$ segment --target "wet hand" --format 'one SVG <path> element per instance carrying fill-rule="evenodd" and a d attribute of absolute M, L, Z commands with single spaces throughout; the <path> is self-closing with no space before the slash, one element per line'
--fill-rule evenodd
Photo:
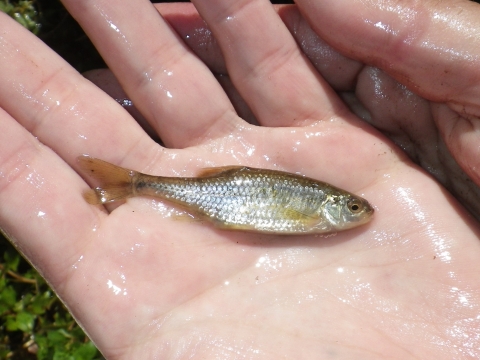
<path fill-rule="evenodd" d="M 328 83 L 306 59 L 269 3 L 229 1 L 194 2 L 221 46 L 230 79 L 216 79 L 202 61 L 192 54 L 148 3 L 105 4 L 71 1 L 64 3 L 89 34 L 129 96 L 166 147 L 159 146 L 117 103 L 74 71 L 39 42 L 2 16 L 2 63 L 0 79 L 11 86 L 0 88 L 2 160 L 0 166 L 1 225 L 26 255 L 47 278 L 107 357 L 127 358 L 144 357 L 173 358 L 192 357 L 312 358 L 335 353 L 350 357 L 439 357 L 474 356 L 478 332 L 479 282 L 472 269 L 479 255 L 478 226 L 450 195 L 381 134 L 352 114 Z M 170 207 L 150 198 L 136 198 L 109 210 L 87 204 L 80 194 L 89 186 L 78 172 L 76 157 L 83 152 L 135 170 L 160 175 L 194 175 L 202 167 L 239 164 L 297 172 L 335 184 L 365 197 L 377 208 L 374 220 L 366 226 L 329 237 L 284 237 L 219 231 L 203 223 L 178 221 Z M 252 121 L 262 126 L 252 126 L 239 117 L 228 95 L 231 83 L 241 96 Z M 167 18 L 182 28 L 196 18 L 190 7 L 171 7 Z"/>
<path fill-rule="evenodd" d="M 480 220 L 480 173 L 478 167 L 479 156 L 477 123 L 480 115 L 480 98 L 478 88 L 480 73 L 478 62 L 479 55 L 480 5 L 470 1 L 432 3 L 420 2 L 414 5 L 389 2 L 370 1 L 371 7 L 363 1 L 301 1 L 297 2 L 306 19 L 289 15 L 289 27 L 296 29 L 297 40 L 318 64 L 317 69 L 331 79 L 332 86 L 339 91 L 355 113 L 383 132 L 409 154 L 412 159 L 430 173 L 459 199 L 476 217 Z M 329 46 L 322 41 L 312 42 L 312 30 L 306 26 L 307 21 L 312 25 L 314 34 L 318 34 Z M 348 58 L 339 55 L 329 47 L 334 47 Z"/>

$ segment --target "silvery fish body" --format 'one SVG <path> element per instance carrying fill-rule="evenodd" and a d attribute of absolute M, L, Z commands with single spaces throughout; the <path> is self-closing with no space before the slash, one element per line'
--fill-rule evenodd
<path fill-rule="evenodd" d="M 102 204 L 132 196 L 154 196 L 179 205 L 193 215 L 212 221 L 215 226 L 223 229 L 251 231 L 280 234 L 293 234 L 324 233 L 345 230 L 368 222 L 373 214 L 373 209 L 366 200 L 329 184 L 291 173 L 239 166 L 235 166 L 207 169 L 197 178 L 163 177 L 148 175 L 116 166 L 87 156 L 83 156 L 78 159 L 82 167 L 101 182 L 100 186 L 85 194 L 86 201 L 93 204 Z"/>

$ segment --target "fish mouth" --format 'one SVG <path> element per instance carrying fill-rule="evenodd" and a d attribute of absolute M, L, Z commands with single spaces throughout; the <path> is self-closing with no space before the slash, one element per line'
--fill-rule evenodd
<path fill-rule="evenodd" d="M 357 221 L 357 225 L 360 225 L 365 224 L 369 222 L 373 219 L 374 209 L 372 208 L 370 208 L 364 212 L 364 216 L 365 215 L 358 223 Z"/>
<path fill-rule="evenodd" d="M 357 221 L 352 221 L 351 223 L 351 227 L 354 227 L 365 224 L 369 222 L 373 219 L 374 209 L 370 206 L 368 206 L 363 212 L 361 216 L 357 218 Z"/>

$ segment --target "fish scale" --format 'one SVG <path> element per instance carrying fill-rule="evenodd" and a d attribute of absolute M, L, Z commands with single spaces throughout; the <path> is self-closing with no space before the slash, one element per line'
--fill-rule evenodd
<path fill-rule="evenodd" d="M 153 176 L 122 168 L 95 158 L 82 155 L 79 159 L 80 166 L 93 177 L 100 181 L 100 185 L 84 194 L 85 199 L 91 204 L 101 204 L 126 198 L 132 196 L 153 196 L 181 206 L 193 215 L 210 221 L 217 227 L 229 230 L 239 230 L 281 234 L 323 233 L 348 229 L 369 222 L 374 210 L 365 199 L 323 182 L 295 174 L 279 171 L 238 166 L 233 166 L 207 169 L 202 176 L 194 178 Z"/>

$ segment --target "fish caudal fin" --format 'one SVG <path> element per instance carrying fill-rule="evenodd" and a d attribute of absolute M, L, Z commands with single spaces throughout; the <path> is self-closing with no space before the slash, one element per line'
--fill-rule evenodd
<path fill-rule="evenodd" d="M 89 203 L 94 205 L 103 204 L 124 199 L 133 195 L 134 195 L 134 178 L 137 173 L 134 171 L 120 167 L 104 161 L 86 155 L 82 155 L 77 158 L 79 165 L 86 173 L 97 181 L 98 185 L 96 188 L 85 191 L 83 194 L 84 199 Z"/>

